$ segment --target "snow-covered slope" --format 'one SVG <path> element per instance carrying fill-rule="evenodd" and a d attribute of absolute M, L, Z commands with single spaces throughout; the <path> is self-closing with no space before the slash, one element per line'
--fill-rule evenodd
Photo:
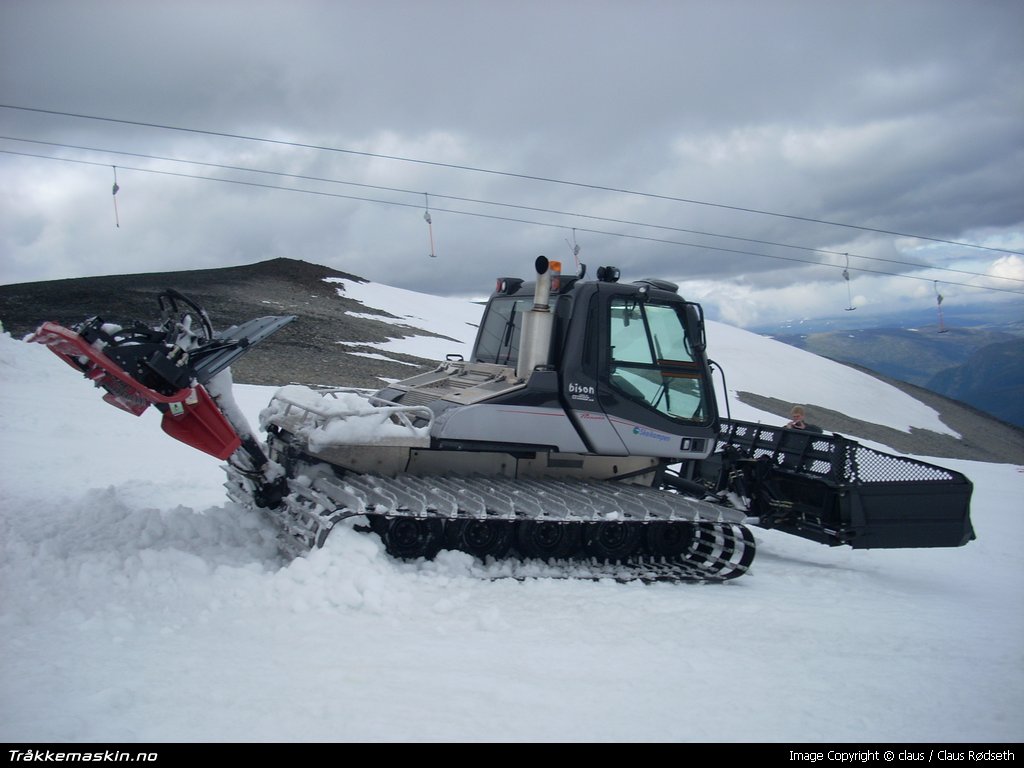
<path fill-rule="evenodd" d="M 269 528 L 225 501 L 217 462 L 165 437 L 153 412 L 136 419 L 102 403 L 98 393 L 45 349 L 0 336 L 0 418 L 4 431 L 0 493 L 0 738 L 6 741 L 393 740 L 922 741 L 1017 741 L 1024 704 L 1024 556 L 1024 523 L 1017 511 L 1024 487 L 1021 467 L 943 460 L 975 481 L 973 518 L 979 539 L 958 550 L 864 551 L 828 548 L 774 532 L 758 531 L 759 553 L 751 573 L 725 586 L 682 586 L 472 578 L 469 557 L 445 552 L 433 563 L 400 563 L 387 559 L 375 537 L 337 530 L 324 549 L 287 564 L 277 560 Z M 897 391 L 806 353 L 725 326 L 711 325 L 711 355 L 728 370 L 730 388 L 834 408 L 868 420 L 947 431 L 933 412 Z M 422 314 L 416 298 L 365 285 L 361 301 L 399 316 Z M 273 390 L 241 385 L 238 398 L 253 421 Z M 425 337 L 417 341 L 417 355 L 465 351 Z M 778 423 L 777 418 L 733 405 L 736 416 Z M 444 334 L 464 324 L 461 302 Z"/>
<path fill-rule="evenodd" d="M 708 322 L 708 345 L 711 355 L 727 372 L 731 398 L 738 391 L 748 391 L 798 403 L 814 403 L 871 423 L 883 424 L 907 432 L 912 427 L 958 436 L 941 421 L 934 409 L 874 378 L 807 352 L 722 323 Z M 450 352 L 470 356 L 482 307 L 474 303 L 431 296 L 375 283 L 329 278 L 347 297 L 397 317 L 396 324 L 407 324 L 407 329 L 396 328 L 395 338 L 388 342 L 362 346 L 377 346 L 385 356 L 389 352 L 412 354 L 442 360 Z M 784 423 L 777 418 L 732 400 L 733 415 L 737 418 L 776 424 Z M 433 337 L 413 334 L 408 327 L 426 329 L 463 342 L 459 344 Z M 725 394 L 720 388 L 718 394 L 720 402 Z"/>

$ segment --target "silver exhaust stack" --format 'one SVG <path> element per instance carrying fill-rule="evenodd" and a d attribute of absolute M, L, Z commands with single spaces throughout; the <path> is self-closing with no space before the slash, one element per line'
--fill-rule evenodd
<path fill-rule="evenodd" d="M 516 376 L 521 379 L 528 379 L 536 367 L 549 365 L 550 350 L 553 327 L 553 314 L 549 306 L 549 301 L 553 277 L 556 272 L 560 273 L 560 263 L 550 261 L 544 256 L 539 256 L 534 263 L 537 275 L 533 308 L 524 314 L 516 372 Z"/>

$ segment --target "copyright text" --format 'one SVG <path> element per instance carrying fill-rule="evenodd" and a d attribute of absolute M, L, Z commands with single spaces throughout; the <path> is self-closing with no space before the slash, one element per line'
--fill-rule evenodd
<path fill-rule="evenodd" d="M 851 751 L 830 750 L 826 751 L 811 751 L 789 750 L 789 761 L 810 763 L 825 762 L 852 763 L 891 762 L 921 762 L 925 763 L 952 762 L 967 762 L 1016 761 L 1015 751 L 1008 749 L 999 751 L 988 749 L 977 750 L 959 748 L 953 749 L 903 750 L 887 750 L 875 749 Z"/>

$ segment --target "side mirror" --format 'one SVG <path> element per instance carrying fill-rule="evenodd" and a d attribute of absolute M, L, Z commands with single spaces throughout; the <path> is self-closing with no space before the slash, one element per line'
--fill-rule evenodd
<path fill-rule="evenodd" d="M 687 319 L 686 330 L 692 347 L 695 351 L 704 352 L 707 346 L 705 323 L 702 306 L 693 302 L 686 302 L 686 313 Z"/>

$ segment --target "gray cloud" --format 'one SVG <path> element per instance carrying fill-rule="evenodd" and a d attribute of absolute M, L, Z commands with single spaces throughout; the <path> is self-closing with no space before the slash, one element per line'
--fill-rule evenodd
<path fill-rule="evenodd" d="M 221 2 L 135 3 L 8 0 L 0 6 L 0 103 L 268 138 L 560 179 L 1024 250 L 1023 9 L 1010 2 L 524 2 Z M 846 303 L 837 257 L 632 225 L 446 200 L 449 195 L 781 242 L 813 248 L 987 272 L 1001 254 L 920 242 L 725 209 L 357 155 L 0 109 L 2 135 L 269 170 L 429 192 L 437 259 L 431 259 L 421 196 L 0 140 L 0 149 L 90 160 L 95 167 L 0 154 L 5 183 L 0 195 L 0 280 L 7 283 L 72 276 L 237 264 L 281 256 L 308 259 L 408 288 L 464 294 L 486 293 L 495 275 L 525 273 L 537 252 L 571 262 L 572 227 L 587 263 L 620 263 L 630 276 L 657 275 L 690 282 L 716 312 L 740 322 Z M 921 281 L 878 277 L 856 273 L 867 305 L 920 300 Z M 319 195 L 132 171 L 130 167 L 301 188 Z M 1020 316 L 1021 297 L 963 288 L 949 290 L 950 300 L 1002 299 Z M 110 164 L 119 166 L 121 229 L 113 227 Z M 908 267 L 853 259 L 856 267 L 905 272 Z M 826 261 L 830 269 L 765 256 Z M 589 229 L 699 246 L 608 236 Z M 938 272 L 917 275 L 966 282 L 967 277 Z M 394 204 L 343 199 L 339 195 L 373 198 Z M 753 252 L 762 256 L 711 250 L 708 246 Z M 992 284 L 1024 291 L 1024 282 Z M 1015 275 L 1014 256 L 1000 268 Z"/>

